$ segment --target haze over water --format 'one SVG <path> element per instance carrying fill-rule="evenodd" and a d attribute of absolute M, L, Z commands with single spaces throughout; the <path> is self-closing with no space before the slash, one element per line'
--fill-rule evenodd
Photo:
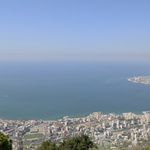
<path fill-rule="evenodd" d="M 92 112 L 99 111 L 103 113 L 108 113 L 115 112 L 113 113 L 131 112 L 140 113 L 144 110 L 150 110 L 150 85 L 138 84 L 127 81 L 127 78 L 135 76 L 146 76 L 150 75 L 150 63 L 117 62 L 111 61 L 41 61 L 1 61 L 0 66 L 0 118 L 11 119 L 19 119 L 23 120 L 34 119 L 56 119 L 61 118 L 66 115 L 72 117 L 76 117 L 85 116 Z"/>

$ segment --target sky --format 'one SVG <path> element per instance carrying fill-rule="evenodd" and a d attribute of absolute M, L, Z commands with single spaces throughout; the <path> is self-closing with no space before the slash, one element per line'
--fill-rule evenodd
<path fill-rule="evenodd" d="M 0 59 L 39 59 L 73 59 L 77 60 L 82 59 L 109 59 L 119 60 L 123 59 L 128 60 L 146 60 L 150 59 L 150 0 L 0 0 Z"/>

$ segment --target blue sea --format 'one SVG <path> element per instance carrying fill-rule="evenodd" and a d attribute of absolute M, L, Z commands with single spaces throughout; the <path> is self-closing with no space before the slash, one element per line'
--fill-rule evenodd
<path fill-rule="evenodd" d="M 35 119 L 52 120 L 62 118 L 63 116 L 78 117 L 86 116 L 90 113 L 99 111 L 105 114 L 112 113 L 132 112 L 139 113 L 144 110 L 150 110 L 150 85 L 146 85 L 142 84 L 129 82 L 127 78 L 135 76 L 150 76 L 150 63 L 133 62 L 101 61 L 77 61 L 39 60 L 13 60 L 9 61 L 5 60 L 0 60 L 0 119 L 17 119 L 24 120 Z"/>

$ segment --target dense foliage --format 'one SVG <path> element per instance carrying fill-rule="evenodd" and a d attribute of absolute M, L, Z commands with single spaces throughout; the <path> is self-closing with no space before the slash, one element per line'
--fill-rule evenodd
<path fill-rule="evenodd" d="M 0 132 L 0 150 L 12 150 L 12 141 L 7 138 L 9 137 Z"/>
<path fill-rule="evenodd" d="M 82 135 L 80 136 L 74 137 L 70 139 L 67 139 L 62 142 L 59 147 L 60 147 L 61 150 L 63 149 L 64 150 L 88 150 L 89 148 L 93 148 L 97 146 L 90 140 L 90 138 L 86 135 Z"/>
<path fill-rule="evenodd" d="M 37 149 L 39 150 L 58 150 L 58 146 L 56 146 L 56 144 L 54 142 L 44 141 L 41 146 L 41 147 Z"/>
<path fill-rule="evenodd" d="M 43 142 L 41 146 L 38 150 L 88 150 L 90 148 L 97 148 L 97 147 L 90 139 L 87 135 L 81 135 L 79 136 L 63 140 L 63 142 L 58 145 L 57 145 L 53 142 L 49 142 L 47 141 Z"/>

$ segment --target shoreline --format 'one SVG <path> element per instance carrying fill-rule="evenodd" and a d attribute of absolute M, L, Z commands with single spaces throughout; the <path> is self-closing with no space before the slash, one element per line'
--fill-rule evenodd
<path fill-rule="evenodd" d="M 104 115 L 114 114 L 117 115 L 122 115 L 124 113 L 133 113 L 137 115 L 142 115 L 143 113 L 141 112 L 147 112 L 145 111 L 139 111 L 137 112 L 133 111 L 116 113 L 114 112 L 106 112 L 108 113 L 99 111 L 93 111 L 95 112 L 90 112 L 83 115 L 67 115 L 67 114 L 61 117 L 53 119 L 41 119 L 43 118 L 39 119 L 33 119 L 35 118 L 29 119 L 9 119 L 2 117 L 4 118 L 0 118 L 0 120 L 4 120 L 17 121 L 30 121 L 31 120 L 38 121 L 42 120 L 40 121 L 56 121 L 62 119 L 67 116 L 67 117 L 72 119 L 79 118 L 84 118 L 93 113 L 98 112 L 102 113 Z"/>

